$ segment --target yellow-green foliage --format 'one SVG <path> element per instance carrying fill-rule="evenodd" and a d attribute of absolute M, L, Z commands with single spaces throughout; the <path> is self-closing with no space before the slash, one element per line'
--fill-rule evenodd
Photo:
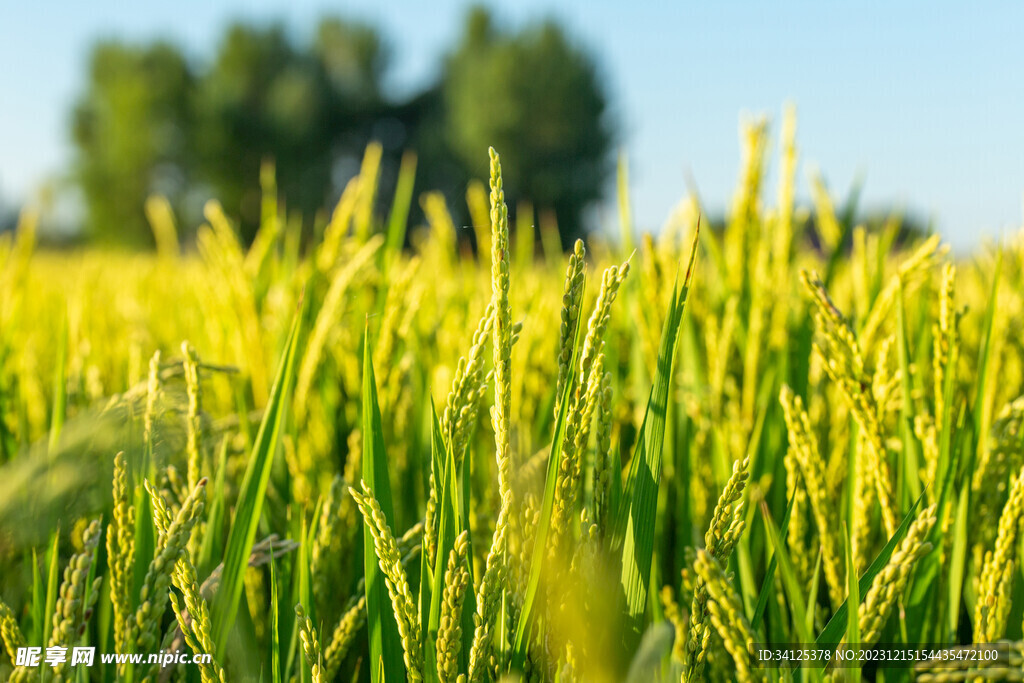
<path fill-rule="evenodd" d="M 743 124 L 740 180 L 723 222 L 710 222 L 697 197 L 687 197 L 656 235 L 632 235 L 625 166 L 620 167 L 620 230 L 592 234 L 564 255 L 549 213 L 539 212 L 539 239 L 534 240 L 532 207 L 506 207 L 500 158 L 491 150 L 489 186 L 475 179 L 461 198 L 420 190 L 425 225 L 412 225 L 403 251 L 405 215 L 392 216 L 379 146 L 370 146 L 359 173 L 312 231 L 288 213 L 272 182 L 264 182 L 264 215 L 252 246 L 241 243 L 231 213 L 211 200 L 203 226 L 181 226 L 159 196 L 145 205 L 159 246 L 156 254 L 38 249 L 35 216 L 26 211 L 17 230 L 0 241 L 0 680 L 348 681 L 378 668 L 429 681 L 490 681 L 515 671 L 532 680 L 775 680 L 749 656 L 751 642 L 800 643 L 829 633 L 835 646 L 852 631 L 829 622 L 849 597 L 848 566 L 862 578 L 855 614 L 859 641 L 958 645 L 1022 637 L 1019 546 L 1024 522 L 1024 232 L 953 257 L 936 236 L 903 234 L 898 217 L 859 226 L 816 172 L 805 183 L 792 108 L 780 125 L 778 187 L 768 188 L 773 129 L 764 119 Z M 51 644 L 126 653 L 174 650 L 212 656 L 203 665 L 14 669 L 18 649 Z M 245 479 L 274 388 L 274 374 L 296 317 L 299 321 L 293 376 L 284 385 L 282 425 L 265 481 Z M 263 500 L 246 572 L 242 554 L 226 573 L 228 541 L 246 490 Z M 367 599 L 362 534 L 370 532 L 393 624 Z M 223 577 L 236 574 L 243 601 L 226 641 L 217 635 Z M 364 424 L 364 350 L 374 366 L 382 424 Z M 678 331 L 671 317 L 695 234 L 699 256 Z M 390 501 L 357 484 L 381 452 L 389 478 Z M 623 557 L 651 559 L 651 585 L 626 580 Z M 368 633 L 378 632 L 392 667 L 371 664 Z M 921 665 L 930 680 L 964 680 L 975 674 Z M 884 680 L 909 680 L 908 668 Z"/>

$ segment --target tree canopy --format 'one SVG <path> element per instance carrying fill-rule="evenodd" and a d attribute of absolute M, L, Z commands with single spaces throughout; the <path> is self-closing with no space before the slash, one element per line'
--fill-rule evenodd
<path fill-rule="evenodd" d="M 594 61 L 552 21 L 531 25 L 516 33 L 500 31 L 484 9 L 472 9 L 467 16 L 463 36 L 445 58 L 438 79 L 404 101 L 388 98 L 382 85 L 390 55 L 380 35 L 371 27 L 334 18 L 323 18 L 307 41 L 299 41 L 281 25 L 234 24 L 228 27 L 208 60 L 191 59 L 167 41 L 142 46 L 102 41 L 91 52 L 87 82 L 72 116 L 72 136 L 77 152 L 76 177 L 85 200 L 87 231 L 96 238 L 138 245 L 152 241 L 142 210 L 146 197 L 155 192 L 167 195 L 187 226 L 196 223 L 204 200 L 215 196 L 239 222 L 244 239 L 251 239 L 259 214 L 259 168 L 265 159 L 275 162 L 278 187 L 289 211 L 299 212 L 309 221 L 317 211 L 328 210 L 356 169 L 366 143 L 376 139 L 384 145 L 384 174 L 394 170 L 403 151 L 410 148 L 420 156 L 417 187 L 445 191 L 457 214 L 468 179 L 486 175 L 484 151 L 493 144 L 507 160 L 506 185 L 510 201 L 525 200 L 556 213 L 564 244 L 582 233 L 584 207 L 599 198 L 607 180 L 613 130 Z"/>
<path fill-rule="evenodd" d="M 75 107 L 72 118 L 72 138 L 78 151 L 76 175 L 85 199 L 87 225 L 91 234 L 101 239 L 139 244 L 147 241 L 149 232 L 144 219 L 142 206 L 147 194 L 162 192 L 177 204 L 182 201 L 192 179 L 194 147 L 188 138 L 192 133 L 191 95 L 195 86 L 193 74 L 181 53 L 172 45 L 161 42 L 147 47 L 134 47 L 105 41 L 94 48 L 89 62 L 88 88 Z"/>
<path fill-rule="evenodd" d="M 447 110 L 445 134 L 455 153 L 469 168 L 479 168 L 485 159 L 479 151 L 491 146 L 501 150 L 507 195 L 513 201 L 528 199 L 540 208 L 555 209 L 565 245 L 583 232 L 581 213 L 586 206 L 600 197 L 610 170 L 608 151 L 612 140 L 611 124 L 607 115 L 608 104 L 593 63 L 587 54 L 572 45 L 557 24 L 548 21 L 514 34 L 499 32 L 485 9 L 471 10 L 461 44 L 446 61 L 443 85 Z"/>

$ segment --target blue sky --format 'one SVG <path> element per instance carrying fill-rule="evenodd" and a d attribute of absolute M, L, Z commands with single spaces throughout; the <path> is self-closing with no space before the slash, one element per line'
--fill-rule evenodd
<path fill-rule="evenodd" d="M 630 163 L 634 210 L 640 227 L 656 229 L 684 192 L 686 174 L 691 172 L 711 208 L 725 207 L 737 175 L 739 148 L 737 125 L 741 112 L 765 113 L 777 121 L 784 101 L 798 105 L 802 188 L 812 164 L 821 169 L 831 188 L 844 195 L 856 176 L 863 176 L 865 207 L 899 206 L 930 219 L 955 246 L 970 246 L 981 234 L 996 235 L 1021 224 L 1024 189 L 1024 50 L 1019 49 L 1024 4 L 990 3 L 981 8 L 944 2 L 867 3 L 759 2 L 688 3 L 519 0 L 494 6 L 498 20 L 514 27 L 544 15 L 559 18 L 575 40 L 596 54 L 612 98 Z M 197 60 L 208 54 L 225 25 L 231 18 L 280 19 L 301 35 L 326 11 L 375 23 L 391 44 L 393 59 L 387 82 L 394 92 L 407 92 L 437 73 L 440 57 L 460 31 L 466 3 L 453 0 L 418 2 L 355 0 L 336 2 L 251 0 L 247 2 L 184 0 L 167 3 L 94 0 L 87 2 L 8 3 L 0 15 L 0 197 L 27 198 L 40 181 L 66 169 L 70 153 L 66 123 L 70 105 L 83 79 L 89 45 L 99 36 L 138 40 L 164 36 L 181 43 Z"/>

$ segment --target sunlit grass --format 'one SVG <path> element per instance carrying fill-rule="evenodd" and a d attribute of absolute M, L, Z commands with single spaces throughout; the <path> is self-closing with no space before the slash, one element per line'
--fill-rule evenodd
<path fill-rule="evenodd" d="M 509 671 L 533 680 L 817 680 L 855 670 L 770 669 L 752 659 L 751 643 L 845 647 L 890 643 L 942 646 L 1022 639 L 1024 588 L 1019 559 L 1024 500 L 1023 240 L 1018 234 L 955 262 L 936 236 L 901 237 L 896 219 L 877 231 L 846 222 L 816 179 L 812 214 L 795 206 L 798 159 L 792 114 L 781 127 L 779 188 L 763 186 L 771 143 L 764 123 L 747 125 L 739 184 L 724 228 L 712 228 L 695 198 L 686 199 L 661 233 L 636 240 L 595 236 L 564 257 L 550 221 L 525 240 L 504 203 L 500 160 L 492 153 L 489 192 L 474 184 L 466 195 L 477 251 L 459 234 L 440 194 L 422 200 L 429 228 L 411 228 L 411 250 L 403 251 L 415 162 L 407 156 L 395 198 L 377 198 L 378 150 L 372 146 L 320 239 L 305 242 L 277 196 L 272 173 L 264 172 L 263 220 L 253 246 L 242 246 L 225 211 L 211 201 L 193 249 L 179 246 L 179 227 L 159 198 L 147 204 L 159 253 L 37 250 L 32 214 L 0 242 L 0 599 L 0 676 L 16 680 L 495 680 Z M 50 669 L 13 668 L 19 647 L 52 645 L 131 653 L 170 650 L 212 655 L 203 666 L 96 665 Z M 884 669 L 884 680 L 967 680 L 973 672 L 922 666 Z M 628 179 L 620 168 L 621 219 L 629 225 Z M 1017 645 L 997 664 L 1014 674 Z"/>

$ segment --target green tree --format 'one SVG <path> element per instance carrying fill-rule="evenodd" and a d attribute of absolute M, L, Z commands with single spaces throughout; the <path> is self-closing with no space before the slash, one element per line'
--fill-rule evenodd
<path fill-rule="evenodd" d="M 379 39 L 371 29 L 330 19 L 321 22 L 312 46 L 295 46 L 279 24 L 264 28 L 238 24 L 229 28 L 208 71 L 203 76 L 199 87 L 197 143 L 202 178 L 210 185 L 211 194 L 221 200 L 229 212 L 241 217 L 244 237 L 251 237 L 259 215 L 258 172 L 263 159 L 272 159 L 276 165 L 278 182 L 289 208 L 310 216 L 327 205 L 334 186 L 332 172 L 339 156 L 360 152 L 370 137 L 370 126 L 381 110 L 379 81 L 386 59 Z"/>
<path fill-rule="evenodd" d="M 445 62 L 443 88 L 446 107 L 445 135 L 455 155 L 480 176 L 481 153 L 490 145 L 501 151 L 507 194 L 513 202 L 528 198 L 540 209 L 554 209 L 558 219 L 564 245 L 583 233 L 582 213 L 586 206 L 600 197 L 611 167 L 609 154 L 613 137 L 606 96 L 602 88 L 594 62 L 587 53 L 572 44 L 557 24 L 550 21 L 531 26 L 516 34 L 498 31 L 485 8 L 471 9 L 461 43 Z"/>
<path fill-rule="evenodd" d="M 77 177 L 84 196 L 91 235 L 141 246 L 153 242 L 142 208 L 149 193 L 167 194 L 187 229 L 198 222 L 203 201 L 215 196 L 240 223 L 243 240 L 252 239 L 259 219 L 259 171 L 263 160 L 272 160 L 287 209 L 309 218 L 329 208 L 358 167 L 367 142 L 378 139 L 384 147 L 380 197 L 387 201 L 402 152 L 412 148 L 419 156 L 417 187 L 443 190 L 457 215 L 469 177 L 486 175 L 481 154 L 490 144 L 500 149 L 506 162 L 506 189 L 511 202 L 529 198 L 539 210 L 555 210 L 566 245 L 582 232 L 582 210 L 600 195 L 610 169 L 608 154 L 612 133 L 593 61 L 549 21 L 511 35 L 495 30 L 485 10 L 471 11 L 463 40 L 445 61 L 441 79 L 404 101 L 388 100 L 380 89 L 389 54 L 376 31 L 365 26 L 332 18 L 321 20 L 309 41 L 295 41 L 282 25 L 234 24 L 227 29 L 209 61 L 189 62 L 176 48 L 163 42 L 141 47 L 102 42 L 92 53 L 87 85 L 73 112 L 73 136 L 77 150 Z"/>
<path fill-rule="evenodd" d="M 190 99 L 195 80 L 183 55 L 173 46 L 163 42 L 145 47 L 135 47 L 115 42 L 103 42 L 93 49 L 89 65 L 87 87 L 77 102 L 72 115 L 72 137 L 76 150 L 75 173 L 84 198 L 89 235 L 102 241 L 144 245 L 152 242 L 152 235 L 145 221 L 143 207 L 146 197 L 153 192 L 164 193 L 179 207 L 189 186 L 191 165 L 187 140 L 191 127 Z"/>

